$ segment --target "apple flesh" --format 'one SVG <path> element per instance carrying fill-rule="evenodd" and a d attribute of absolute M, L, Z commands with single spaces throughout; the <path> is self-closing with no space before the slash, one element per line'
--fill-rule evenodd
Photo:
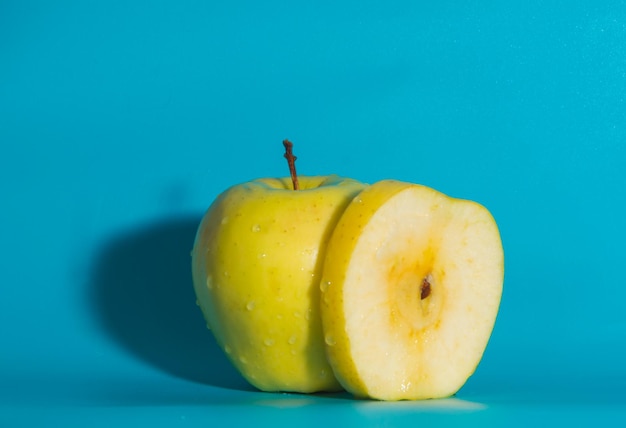
<path fill-rule="evenodd" d="M 321 313 L 328 357 L 335 374 L 342 385 L 356 396 L 388 400 L 440 398 L 455 394 L 474 371 L 482 356 L 494 325 L 502 292 L 503 276 L 503 250 L 497 226 L 491 214 L 478 203 L 451 198 L 425 186 L 388 180 L 370 185 L 352 201 L 336 226 L 328 244 L 321 284 Z"/>
<path fill-rule="evenodd" d="M 346 206 L 366 186 L 360 182 L 335 176 L 299 177 L 300 189 L 294 192 L 290 178 L 256 180 L 232 187 L 217 197 L 201 221 L 192 252 L 192 276 L 198 303 L 217 342 L 240 373 L 254 386 L 265 391 L 315 392 L 341 389 L 326 358 L 319 306 L 319 284 L 326 247 L 330 235 Z"/>

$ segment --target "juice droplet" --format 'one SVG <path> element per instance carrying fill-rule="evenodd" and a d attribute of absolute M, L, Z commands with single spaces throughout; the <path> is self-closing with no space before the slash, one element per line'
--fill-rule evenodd
<path fill-rule="evenodd" d="M 255 303 L 254 301 L 250 301 L 246 304 L 246 308 L 248 311 L 252 311 L 255 307 Z"/>
<path fill-rule="evenodd" d="M 336 340 L 335 339 L 331 334 L 327 334 L 325 337 L 325 343 L 330 346 L 334 346 L 336 344 Z"/>
<path fill-rule="evenodd" d="M 254 232 L 259 232 L 261 229 L 260 225 L 256 224 L 254 225 L 253 225 L 251 230 Z"/>
<path fill-rule="evenodd" d="M 294 335 L 293 335 L 289 337 L 288 342 L 291 345 L 295 344 L 297 340 L 297 337 Z"/>
<path fill-rule="evenodd" d="M 323 281 L 320 286 L 320 289 L 322 293 L 325 293 L 328 289 L 328 288 L 331 284 L 331 282 L 329 281 Z"/>

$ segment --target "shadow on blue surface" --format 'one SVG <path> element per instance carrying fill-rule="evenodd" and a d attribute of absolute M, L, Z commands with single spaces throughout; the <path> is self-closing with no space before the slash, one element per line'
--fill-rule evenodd
<path fill-rule="evenodd" d="M 200 217 L 194 216 L 169 220 L 116 237 L 106 244 L 98 258 L 92 277 L 91 302 L 104 330 L 117 342 L 140 359 L 169 374 L 184 379 L 230 389 L 248 390 L 252 389 L 235 370 L 223 354 L 206 328 L 201 312 L 195 303 L 195 295 L 192 287 L 190 253 Z"/>

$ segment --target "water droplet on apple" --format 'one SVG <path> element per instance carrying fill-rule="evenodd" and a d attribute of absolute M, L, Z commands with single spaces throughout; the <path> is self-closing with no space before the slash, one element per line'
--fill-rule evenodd
<path fill-rule="evenodd" d="M 248 311 L 252 311 L 255 307 L 255 305 L 256 305 L 254 301 L 250 301 L 246 304 L 246 308 Z"/>
<path fill-rule="evenodd" d="M 305 314 L 305 320 L 309 321 L 310 319 L 311 309 L 310 310 L 309 308 Z"/>
<path fill-rule="evenodd" d="M 209 330 L 211 330 L 211 327 L 209 323 L 206 323 L 206 328 Z"/>
<path fill-rule="evenodd" d="M 301 318 L 302 315 L 301 312 L 297 311 L 295 311 L 293 315 L 295 316 L 293 317 L 300 318 Z"/>
<path fill-rule="evenodd" d="M 298 352 L 294 349 L 290 349 L 292 350 L 290 351 L 292 355 L 296 355 L 297 353 Z"/>
<path fill-rule="evenodd" d="M 221 221 L 221 224 L 224 225 L 228 223 L 229 219 L 227 216 L 225 217 L 223 217 Z"/>
<path fill-rule="evenodd" d="M 208 289 L 212 289 L 213 287 L 213 280 L 212 276 L 208 275 L 206 279 L 206 285 Z"/>
<path fill-rule="evenodd" d="M 320 290 L 324 293 L 325 293 L 330 285 L 331 285 L 331 281 L 323 281 L 320 286 Z"/>
<path fill-rule="evenodd" d="M 246 357 L 245 356 L 241 356 L 240 355 L 239 360 L 242 364 L 247 365 L 248 363 L 248 361 Z"/>
<path fill-rule="evenodd" d="M 336 340 L 335 339 L 331 334 L 327 334 L 325 337 L 325 343 L 330 346 L 334 346 L 336 344 Z"/>
<path fill-rule="evenodd" d="M 199 300 L 196 299 L 195 302 L 196 306 L 200 306 L 200 304 Z"/>
<path fill-rule="evenodd" d="M 259 259 L 263 259 L 267 257 L 267 254 L 265 253 L 260 253 L 258 256 Z"/>
<path fill-rule="evenodd" d="M 232 350 L 230 346 L 229 345 L 225 345 L 224 350 L 226 354 L 231 354 L 232 352 Z"/>
<path fill-rule="evenodd" d="M 258 224 L 256 224 L 252 226 L 252 231 L 255 232 L 259 232 L 261 229 L 260 225 Z"/>
<path fill-rule="evenodd" d="M 325 369 L 321 369 L 320 373 L 320 377 L 324 378 L 327 377 L 327 371 Z"/>
<path fill-rule="evenodd" d="M 264 344 L 267 346 L 270 346 L 274 345 L 275 341 L 273 340 L 274 339 L 268 338 L 264 340 Z"/>
<path fill-rule="evenodd" d="M 293 335 L 289 337 L 288 342 L 291 345 L 295 344 L 297 340 L 297 337 L 294 335 Z"/>

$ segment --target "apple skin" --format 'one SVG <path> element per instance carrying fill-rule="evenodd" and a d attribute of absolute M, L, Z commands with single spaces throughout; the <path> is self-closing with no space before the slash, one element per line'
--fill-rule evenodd
<path fill-rule="evenodd" d="M 357 181 L 336 176 L 301 176 L 299 180 L 301 189 L 294 192 L 290 178 L 259 179 L 231 187 L 216 198 L 199 225 L 192 253 L 192 271 L 194 287 L 199 306 L 217 342 L 232 363 L 247 381 L 260 390 L 267 391 L 313 392 L 342 390 L 326 358 L 319 305 L 320 293 L 319 286 L 326 245 L 335 225 L 349 203 L 366 185 Z"/>

